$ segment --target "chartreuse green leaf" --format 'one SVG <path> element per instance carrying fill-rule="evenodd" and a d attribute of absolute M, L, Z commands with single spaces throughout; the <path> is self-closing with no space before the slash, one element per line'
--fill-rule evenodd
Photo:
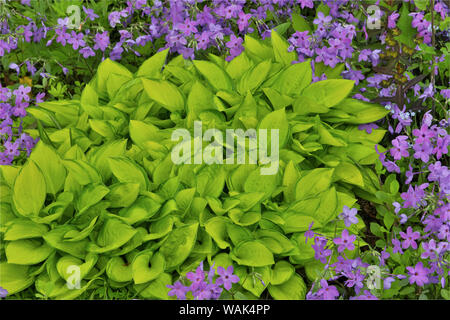
<path fill-rule="evenodd" d="M 261 60 L 272 59 L 274 55 L 273 50 L 269 47 L 263 44 L 261 41 L 254 38 L 248 35 L 244 35 L 244 40 L 245 54 L 247 54 L 252 58 L 256 58 L 257 60 Z"/>
<path fill-rule="evenodd" d="M 46 186 L 46 192 L 50 194 L 56 195 L 63 187 L 66 175 L 66 171 L 64 167 L 61 162 L 59 155 L 54 151 L 54 149 L 47 145 L 43 142 L 39 141 L 30 156 L 29 159 L 33 160 L 38 167 L 45 173 L 44 177 Z"/>
<path fill-rule="evenodd" d="M 217 244 L 219 248 L 224 249 L 231 246 L 227 239 L 227 226 L 229 222 L 229 219 L 225 217 L 214 217 L 210 219 L 205 223 L 205 230 L 212 238 Z"/>
<path fill-rule="evenodd" d="M 230 254 L 230 257 L 239 264 L 248 266 L 259 267 L 274 264 L 274 260 L 272 252 L 261 242 L 256 240 L 249 240 L 247 241 L 243 241 L 233 248 Z"/>
<path fill-rule="evenodd" d="M 97 73 L 95 77 L 91 83 L 99 94 L 101 98 L 106 99 L 108 95 L 109 90 L 107 90 L 107 86 L 110 75 L 114 74 L 119 75 L 124 79 L 131 79 L 133 76 L 131 72 L 126 68 L 120 64 L 108 58 L 100 63 L 97 69 Z"/>
<path fill-rule="evenodd" d="M 193 61 L 195 67 L 199 72 L 208 82 L 216 91 L 225 90 L 231 91 L 233 88 L 232 82 L 230 77 L 225 70 L 221 68 L 213 62 L 197 60 Z"/>
<path fill-rule="evenodd" d="M 270 283 L 273 286 L 282 284 L 289 280 L 295 272 L 295 270 L 294 266 L 290 263 L 284 260 L 278 260 L 272 269 L 272 275 Z"/>
<path fill-rule="evenodd" d="M 343 122 L 355 124 L 361 124 L 373 122 L 378 120 L 382 118 L 389 113 L 389 110 L 386 110 L 383 106 L 354 99 L 345 99 L 333 108 L 337 109 L 353 115 L 347 119 L 343 119 Z"/>
<path fill-rule="evenodd" d="M 271 66 L 271 60 L 265 60 L 256 65 L 246 72 L 241 78 L 239 83 L 238 88 L 239 93 L 244 94 L 248 91 L 252 91 L 252 92 L 260 86 L 262 82 L 266 79 L 267 75 L 270 70 Z"/>
<path fill-rule="evenodd" d="M 304 300 L 306 296 L 306 292 L 307 290 L 306 285 L 304 281 L 301 276 L 294 272 L 290 279 L 278 285 L 274 285 L 270 284 L 268 287 L 268 291 L 273 298 L 277 300 Z"/>
<path fill-rule="evenodd" d="M 162 273 L 158 278 L 152 281 L 148 284 L 144 284 L 136 285 L 134 287 L 141 297 L 149 299 L 168 300 L 169 298 L 168 293 L 171 289 L 166 286 L 172 284 L 172 277 L 167 273 Z"/>
<path fill-rule="evenodd" d="M 272 87 L 277 90 L 283 95 L 290 97 L 295 97 L 300 95 L 303 90 L 311 83 L 312 79 L 312 70 L 311 65 L 309 61 L 304 62 L 295 64 L 289 66 L 278 76 L 276 81 Z"/>
<path fill-rule="evenodd" d="M 304 176 L 297 182 L 296 189 L 296 199 L 298 200 L 305 199 L 313 195 L 315 195 L 328 189 L 331 183 L 333 174 L 335 169 L 329 168 L 320 168 L 312 170 Z"/>
<path fill-rule="evenodd" d="M 46 234 L 49 228 L 45 225 L 36 223 L 32 221 L 25 219 L 15 219 L 7 224 L 8 226 L 4 234 L 4 241 L 10 241 L 26 239 L 35 238 L 39 238 Z"/>
<path fill-rule="evenodd" d="M 137 200 L 131 205 L 122 209 L 119 213 L 119 216 L 130 225 L 147 220 L 155 215 L 161 207 L 161 204 L 149 197 L 143 196 L 139 196 Z"/>
<path fill-rule="evenodd" d="M 1 262 L 0 265 L 0 285 L 2 288 L 7 290 L 9 295 L 12 295 L 25 289 L 32 285 L 34 282 L 34 278 L 29 275 L 29 266 L 25 265 L 9 264 L 11 263 Z"/>
<path fill-rule="evenodd" d="M 276 31 L 272 30 L 271 34 L 271 38 L 275 60 L 282 63 L 286 66 L 287 66 L 291 65 L 292 61 L 296 60 L 297 58 L 297 54 L 293 51 L 289 52 L 288 49 L 289 45 L 287 41 L 280 36 Z"/>
<path fill-rule="evenodd" d="M 342 162 L 335 168 L 335 172 L 334 174 L 336 178 L 338 178 L 343 181 L 349 183 L 356 185 L 360 187 L 364 187 L 364 184 L 363 177 L 359 169 L 353 164 L 349 162 Z"/>
<path fill-rule="evenodd" d="M 286 143 L 288 139 L 289 129 L 289 125 L 287 120 L 286 113 L 284 108 L 272 112 L 266 115 L 261 121 L 258 126 L 258 130 L 267 129 L 267 142 L 268 140 L 267 150 L 268 156 L 271 149 L 271 140 L 272 134 L 271 130 L 276 129 L 278 130 L 278 137 L 279 135 L 278 142 L 279 148 L 282 148 Z"/>
<path fill-rule="evenodd" d="M 52 230 L 43 236 L 47 244 L 56 249 L 70 254 L 75 257 L 82 259 L 86 256 L 86 248 L 89 242 L 86 238 L 78 241 L 68 242 L 70 241 L 64 241 L 64 235 L 68 232 L 72 230 L 76 230 L 76 228 L 68 225 L 62 225 Z"/>
<path fill-rule="evenodd" d="M 320 81 L 313 83 L 304 89 L 302 93 L 305 96 L 328 108 L 336 105 L 349 95 L 352 90 L 354 86 L 354 81 L 350 80 L 340 79 L 332 79 Z"/>
<path fill-rule="evenodd" d="M 235 273 L 240 279 L 239 284 L 245 289 L 252 293 L 254 296 L 259 297 L 262 293 L 267 287 L 271 280 L 271 271 L 270 266 L 256 267 L 248 268 L 243 266 L 239 266 L 235 268 Z"/>
<path fill-rule="evenodd" d="M 185 107 L 185 103 L 184 98 L 180 90 L 173 84 L 167 81 L 160 80 L 156 80 L 142 79 L 143 84 L 145 91 L 150 98 L 171 112 L 179 112 L 184 111 Z"/>
<path fill-rule="evenodd" d="M 112 208 L 129 207 L 137 199 L 139 192 L 140 188 L 140 184 L 136 183 L 116 183 L 110 187 L 110 191 L 105 197 L 110 203 L 110 207 Z"/>
<path fill-rule="evenodd" d="M 96 244 L 90 242 L 88 250 L 94 253 L 102 253 L 106 252 L 111 251 L 120 247 L 127 243 L 138 231 L 127 224 L 116 218 L 108 218 L 104 223 L 97 237 Z"/>
<path fill-rule="evenodd" d="M 136 74 L 136 76 L 142 77 L 153 78 L 160 78 L 161 76 L 161 72 L 166 60 L 167 55 L 169 51 L 169 49 L 165 49 L 157 53 L 145 61 L 144 62 L 139 68 Z"/>
<path fill-rule="evenodd" d="M 86 185 L 90 183 L 102 183 L 102 178 L 96 169 L 90 164 L 86 161 L 82 160 L 64 160 L 62 161 L 68 172 L 72 174 L 73 178 L 81 185 Z M 66 182 L 67 184 L 67 179 Z"/>
<path fill-rule="evenodd" d="M 132 281 L 133 278 L 132 273 L 132 266 L 121 257 L 112 257 L 108 262 L 106 268 L 106 273 L 111 280 L 118 282 L 125 282 Z"/>
<path fill-rule="evenodd" d="M 84 261 L 75 257 L 68 255 L 61 257 L 58 261 L 56 265 L 57 270 L 59 274 L 64 280 L 68 280 L 68 279 L 73 273 L 73 267 L 75 266 L 80 268 L 80 280 L 84 279 L 88 273 L 92 270 L 99 257 L 93 254 L 88 254 L 84 260 Z"/>
<path fill-rule="evenodd" d="M 196 240 L 198 227 L 198 223 L 194 223 L 192 224 L 183 226 L 176 229 L 172 230 L 168 236 L 163 242 L 159 250 L 159 251 L 163 256 L 166 262 L 166 270 L 170 270 L 174 268 L 184 262 L 188 257 L 194 245 Z"/>
<path fill-rule="evenodd" d="M 44 204 L 47 189 L 44 176 L 33 160 L 28 160 L 22 168 L 16 178 L 13 189 L 13 203 L 19 213 L 24 216 L 38 215 Z"/>
<path fill-rule="evenodd" d="M 144 251 L 136 255 L 132 263 L 132 277 L 135 284 L 140 284 L 148 282 L 153 280 L 159 277 L 163 272 L 165 268 L 165 261 L 163 255 L 159 252 L 154 253 L 150 251 Z"/>
<path fill-rule="evenodd" d="M 128 183 L 137 183 L 140 187 L 140 191 L 147 190 L 148 186 L 148 180 L 144 170 L 137 164 L 133 160 L 123 157 L 115 157 L 109 159 L 110 170 L 119 182 Z"/>
<path fill-rule="evenodd" d="M 54 250 L 50 246 L 37 239 L 27 239 L 23 240 L 17 240 L 6 243 L 5 252 L 8 263 L 12 264 L 27 265 L 33 265 L 41 262 L 45 260 L 50 254 Z"/>

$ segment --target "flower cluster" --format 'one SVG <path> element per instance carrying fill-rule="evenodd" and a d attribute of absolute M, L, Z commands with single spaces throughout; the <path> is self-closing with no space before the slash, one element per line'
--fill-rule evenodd
<path fill-rule="evenodd" d="M 188 292 L 190 292 L 195 300 L 215 300 L 219 299 L 222 293 L 223 289 L 230 291 L 233 283 L 239 283 L 239 277 L 233 273 L 233 266 L 230 266 L 226 269 L 220 266 L 217 269 L 218 277 L 214 280 L 216 274 L 216 270 L 213 265 L 208 272 L 203 270 L 203 262 L 201 262 L 195 272 L 187 272 L 186 277 L 190 282 L 189 286 L 184 285 L 181 281 L 177 281 L 172 285 L 168 285 L 166 286 L 172 290 L 167 294 L 170 296 L 175 296 L 180 300 L 186 300 Z"/>
<path fill-rule="evenodd" d="M 25 87 L 24 85 L 20 85 L 17 89 L 12 90 L 7 87 L 2 87 L 0 83 L 0 117 L 1 121 L 0 126 L 0 137 L 2 141 L 2 150 L 0 150 L 0 165 L 8 165 L 12 163 L 14 159 L 18 158 L 21 154 L 25 153 L 29 155 L 37 140 L 31 137 L 23 131 L 23 119 L 26 115 L 26 108 L 33 102 L 37 103 L 42 102 L 44 95 L 43 93 L 37 95 L 35 99 L 30 98 L 31 87 Z"/>

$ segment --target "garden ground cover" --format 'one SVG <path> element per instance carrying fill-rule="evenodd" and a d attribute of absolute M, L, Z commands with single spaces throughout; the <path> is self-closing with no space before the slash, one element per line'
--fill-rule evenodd
<path fill-rule="evenodd" d="M 450 226 L 448 148 L 449 59 L 448 54 L 448 8 L 443 1 L 153 1 L 21 1 L 2 3 L 0 49 L 3 68 L 0 93 L 2 147 L 1 152 L 1 215 L 0 282 L 2 297 L 17 299 L 449 299 L 449 256 Z M 228 153 L 236 147 L 238 152 L 256 155 L 255 161 L 240 162 Z M 230 129 L 237 135 L 230 140 L 223 138 Z"/>

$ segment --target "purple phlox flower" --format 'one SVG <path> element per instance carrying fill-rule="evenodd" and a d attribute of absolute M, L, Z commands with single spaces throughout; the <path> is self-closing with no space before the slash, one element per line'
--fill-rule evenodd
<path fill-rule="evenodd" d="M 69 38 L 67 42 L 70 44 L 72 44 L 73 49 L 76 50 L 80 47 L 86 46 L 85 45 L 85 41 L 83 40 L 84 34 L 82 33 L 78 33 L 78 34 L 74 31 L 72 31 L 71 34 L 71 38 Z"/>
<path fill-rule="evenodd" d="M 400 217 L 400 224 L 405 224 L 408 220 L 408 216 L 405 214 L 401 214 Z"/>
<path fill-rule="evenodd" d="M 429 160 L 430 155 L 433 153 L 433 147 L 429 139 L 421 141 L 422 142 L 417 142 L 416 138 L 416 142 L 413 146 L 414 152 L 415 150 L 414 157 L 416 159 L 420 159 L 424 162 L 427 163 Z"/>
<path fill-rule="evenodd" d="M 436 255 L 437 250 L 436 243 L 434 239 L 432 239 L 428 242 L 425 242 L 425 241 L 421 243 L 422 247 L 424 250 L 421 255 L 422 260 L 423 259 L 426 259 L 431 258 L 429 259 L 433 260 L 437 259 L 437 253 Z"/>
<path fill-rule="evenodd" d="M 409 166 L 409 170 L 406 171 L 405 174 L 407 178 L 405 182 L 405 184 L 410 184 L 414 176 L 415 175 L 419 173 L 420 172 L 415 173 L 414 174 L 413 169 L 410 163 Z"/>
<path fill-rule="evenodd" d="M 332 17 L 330 16 L 325 16 L 323 12 L 319 11 L 316 19 L 314 19 L 313 23 L 317 25 L 325 25 L 329 24 L 332 20 Z"/>
<path fill-rule="evenodd" d="M 439 229 L 438 238 L 442 240 L 450 241 L 450 225 L 448 224 L 442 224 Z"/>
<path fill-rule="evenodd" d="M 189 288 L 183 285 L 180 281 L 177 281 L 173 284 L 175 285 L 167 285 L 168 288 L 173 289 L 168 292 L 169 297 L 170 296 L 174 296 L 174 295 L 180 300 L 185 300 L 186 298 L 186 294 L 189 290 Z"/>
<path fill-rule="evenodd" d="M 186 274 L 186 278 L 193 282 L 193 283 L 200 282 L 204 281 L 205 277 L 205 273 L 203 270 L 203 263 L 202 261 L 199 267 L 198 266 L 195 272 L 189 272 Z"/>
<path fill-rule="evenodd" d="M 323 300 L 334 300 L 339 297 L 339 292 L 335 286 L 329 286 L 327 281 L 325 279 L 321 279 L 320 281 L 321 289 L 318 290 L 317 294 L 322 297 Z"/>
<path fill-rule="evenodd" d="M 305 245 L 308 241 L 308 239 L 310 239 L 314 238 L 315 234 L 312 230 L 312 225 L 313 227 L 314 222 L 310 222 L 312 223 L 309 225 L 308 229 L 305 233 L 304 235 L 305 237 Z"/>
<path fill-rule="evenodd" d="M 346 272 L 350 272 L 352 269 L 352 260 L 348 260 L 345 258 L 339 255 L 337 258 L 337 262 L 331 265 L 331 267 L 333 267 L 336 272 L 341 272 L 345 273 Z"/>
<path fill-rule="evenodd" d="M 239 11 L 238 17 L 237 24 L 240 32 L 244 31 L 248 26 L 248 22 L 249 20 L 252 16 L 251 14 L 247 14 L 242 11 L 240 13 Z"/>
<path fill-rule="evenodd" d="M 300 4 L 300 5 L 302 9 L 306 7 L 309 8 L 313 8 L 314 6 L 313 0 L 297 0 L 297 3 Z"/>
<path fill-rule="evenodd" d="M 388 252 L 385 250 L 383 250 L 380 255 L 380 265 L 383 266 L 385 265 L 385 260 L 389 258 L 390 256 L 389 252 Z"/>
<path fill-rule="evenodd" d="M 353 287 L 355 288 L 355 292 L 358 294 L 360 290 L 364 287 L 363 281 L 366 277 L 362 274 L 360 269 L 357 269 L 352 272 L 348 272 L 343 274 L 347 277 L 347 281 L 346 279 L 345 284 L 347 287 Z"/>
<path fill-rule="evenodd" d="M 28 101 L 30 100 L 29 94 L 31 91 L 31 87 L 25 87 L 24 85 L 20 85 L 17 89 L 13 91 L 13 95 L 15 95 L 17 99 L 16 98 L 16 103 L 19 101 L 23 100 Z"/>
<path fill-rule="evenodd" d="M 403 251 L 401 247 L 401 243 L 399 239 L 393 238 L 392 241 L 393 249 L 393 253 L 398 253 L 403 254 Z"/>
<path fill-rule="evenodd" d="M 424 286 L 428 281 L 428 276 L 429 270 L 423 266 L 423 264 L 421 261 L 417 263 L 415 267 L 405 267 L 408 271 L 409 277 L 409 283 L 411 284 L 415 283 L 420 286 Z"/>
<path fill-rule="evenodd" d="M 110 26 L 114 28 L 117 24 L 120 24 L 120 21 L 121 17 L 126 17 L 127 15 L 125 12 L 121 11 L 122 12 L 117 11 L 113 11 L 109 14 L 108 18 L 110 25 Z"/>
<path fill-rule="evenodd" d="M 181 23 L 176 26 L 176 29 L 182 32 L 185 36 L 189 36 L 194 33 L 194 34 L 198 32 L 197 27 L 196 29 L 197 22 L 190 19 L 187 19 L 183 22 L 185 23 Z"/>
<path fill-rule="evenodd" d="M 344 220 L 344 223 L 346 227 L 350 227 L 353 224 L 357 224 L 359 220 L 358 219 L 356 216 L 357 213 L 357 209 L 355 208 L 351 208 L 351 210 L 348 206 L 344 205 L 343 210 L 343 211 L 339 216 L 340 219 Z"/>
<path fill-rule="evenodd" d="M 365 130 L 367 134 L 371 134 L 373 129 L 377 129 L 380 127 L 376 124 L 374 123 L 370 123 L 368 124 L 362 124 L 358 126 L 358 129 L 361 130 Z"/>
<path fill-rule="evenodd" d="M 97 18 L 100 17 L 96 14 L 95 14 L 94 10 L 89 8 L 87 8 L 84 6 L 83 5 L 83 10 L 86 14 L 88 19 L 91 19 L 89 20 L 93 21 Z"/>
<path fill-rule="evenodd" d="M 390 149 L 390 154 L 393 156 L 394 160 L 399 160 L 403 157 L 408 157 L 409 155 L 408 148 L 409 150 L 408 137 L 409 136 L 402 135 L 397 137 L 392 141 L 393 148 Z"/>
<path fill-rule="evenodd" d="M 364 49 L 359 53 L 358 62 L 364 61 L 368 61 L 370 56 L 372 52 L 370 49 Z"/>
<path fill-rule="evenodd" d="M 342 75 L 344 79 L 348 79 L 353 80 L 355 81 L 355 85 L 358 85 L 360 81 L 365 79 L 365 77 L 362 72 L 363 71 L 359 70 L 350 69 L 345 71 L 344 71 L 340 74 Z M 377 128 L 378 126 L 375 124 L 365 124 L 368 125 L 373 125 Z"/>
<path fill-rule="evenodd" d="M 95 52 L 89 47 L 85 47 L 81 49 L 80 48 L 80 53 L 82 54 L 85 59 L 91 56 L 95 56 Z"/>
<path fill-rule="evenodd" d="M 325 245 L 326 246 L 328 242 L 326 238 L 319 236 L 318 236 L 314 238 L 315 244 L 311 246 L 315 251 L 315 259 L 325 264 L 327 262 L 326 258 L 332 254 L 332 251 L 329 249 L 325 249 Z"/>
<path fill-rule="evenodd" d="M 364 290 L 364 293 L 361 295 L 354 297 L 350 297 L 350 300 L 378 300 L 378 298 L 372 294 L 369 290 Z"/>
<path fill-rule="evenodd" d="M 344 229 L 342 232 L 341 236 L 342 237 L 333 239 L 333 241 L 337 246 L 338 244 L 338 252 L 342 252 L 346 249 L 350 250 L 350 251 L 355 249 L 354 243 L 353 243 L 356 239 L 356 235 L 349 235 L 348 229 Z"/>
<path fill-rule="evenodd" d="M 450 99 L 450 89 L 442 89 L 440 92 L 441 95 L 446 99 Z"/>
<path fill-rule="evenodd" d="M 386 278 L 385 278 L 383 282 L 383 286 L 384 290 L 387 290 L 391 288 L 391 284 L 395 281 L 397 280 L 393 277 L 388 277 Z"/>
<path fill-rule="evenodd" d="M 228 266 L 228 268 L 226 269 L 220 266 L 217 269 L 217 273 L 219 274 L 219 278 L 216 280 L 216 284 L 220 285 L 224 284 L 223 285 L 226 290 L 230 290 L 232 286 L 233 283 L 237 283 L 239 282 L 239 278 L 238 276 L 233 274 L 233 266 Z"/>
<path fill-rule="evenodd" d="M 394 210 L 394 211 L 397 215 L 398 213 L 401 209 L 401 204 L 397 202 L 393 202 L 392 205 L 393 205 L 395 209 Z"/>
<path fill-rule="evenodd" d="M 95 36 L 94 45 L 93 49 L 96 50 L 100 49 L 101 51 L 105 51 L 105 50 L 108 46 L 110 42 L 108 31 L 104 31 L 103 33 L 96 33 Z"/>
<path fill-rule="evenodd" d="M 448 147 L 450 144 L 450 135 L 446 135 L 445 137 L 437 137 L 436 142 L 436 147 L 432 150 L 433 154 L 435 154 L 437 159 L 439 159 L 441 158 L 443 154 L 447 154 L 448 152 Z"/>
<path fill-rule="evenodd" d="M 388 28 L 390 28 L 391 29 L 396 27 L 396 20 L 399 18 L 400 14 L 395 11 L 390 15 L 389 14 L 388 21 Z"/>
<path fill-rule="evenodd" d="M 416 231 L 414 233 L 411 226 L 409 226 L 406 233 L 402 232 L 400 232 L 400 236 L 404 239 L 402 242 L 402 248 L 405 249 L 409 248 L 410 247 L 414 249 L 414 250 L 417 249 L 417 244 L 415 240 L 419 239 L 420 237 L 420 233 Z"/>
<path fill-rule="evenodd" d="M 0 298 L 4 298 L 8 295 L 8 291 L 5 289 L 1 287 L 0 288 Z"/>
<path fill-rule="evenodd" d="M 45 97 L 45 93 L 43 92 L 39 93 L 36 96 L 36 102 L 37 104 L 45 101 L 42 99 Z"/>
<path fill-rule="evenodd" d="M 17 73 L 18 76 L 20 73 L 20 67 L 15 63 L 11 63 L 9 66 L 9 68 L 15 70 Z"/>
<path fill-rule="evenodd" d="M 424 93 L 420 96 L 418 97 L 421 98 L 429 98 L 433 97 L 434 93 L 435 89 L 434 91 L 433 85 L 431 82 L 428 87 L 425 88 Z"/>
<path fill-rule="evenodd" d="M 425 20 L 423 12 L 419 12 L 417 13 L 415 12 L 408 15 L 413 16 L 413 20 L 411 24 L 412 26 L 413 27 L 418 29 L 418 31 L 421 31 L 428 28 L 429 22 Z"/>
<path fill-rule="evenodd" d="M 197 41 L 197 48 L 202 50 L 206 50 L 207 49 L 210 42 L 211 36 L 211 32 L 207 31 L 205 31 L 201 33 L 195 35 L 195 37 Z"/>

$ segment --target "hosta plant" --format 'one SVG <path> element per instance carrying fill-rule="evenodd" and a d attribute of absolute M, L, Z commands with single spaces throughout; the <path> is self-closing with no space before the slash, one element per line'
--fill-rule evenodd
<path fill-rule="evenodd" d="M 313 222 L 313 232 L 331 236 L 342 233 L 346 226 L 338 217 L 344 206 L 358 208 L 357 198 L 378 202 L 374 195 L 381 187 L 372 167 L 378 157 L 374 146 L 383 138 L 385 130 L 360 131 L 358 125 L 382 119 L 388 111 L 381 106 L 349 98 L 354 81 L 341 79 L 328 68 L 328 80 L 312 83 L 312 69 L 309 61 L 293 64 L 297 59 L 296 53 L 287 51 L 288 43 L 274 31 L 268 43 L 247 37 L 244 43 L 245 51 L 230 63 L 214 55 L 208 60 L 185 61 L 181 55 L 166 63 L 167 50 L 158 53 L 144 63 L 135 74 L 108 58 L 100 64 L 96 75 L 83 91 L 80 100 L 45 102 L 27 109 L 37 122 L 37 128 L 27 131 L 41 139 L 24 166 L 2 166 L 1 230 L 2 236 L 0 285 L 12 295 L 31 286 L 43 297 L 61 299 L 76 298 L 98 287 L 125 288 L 141 298 L 168 299 L 169 287 L 204 261 L 215 268 L 232 266 L 240 281 L 233 286 L 243 298 L 270 297 L 277 299 L 304 299 L 306 288 L 302 273 L 312 281 L 321 275 L 324 265 L 314 259 L 314 252 L 304 235 Z M 203 131 L 213 128 L 220 130 L 278 129 L 279 162 L 276 174 L 262 175 L 263 163 L 192 163 L 174 164 L 171 151 L 180 143 L 171 136 L 178 128 L 194 133 L 196 121 L 201 121 Z M 73 281 L 73 266 L 78 267 L 80 282 L 78 287 L 69 288 L 67 282 Z M 354 235 L 366 226 L 360 218 L 359 223 L 348 228 Z M 345 253 L 355 257 L 365 242 L 360 242 L 359 247 Z M 231 146 L 224 144 L 218 149 L 224 151 Z M 210 143 L 203 141 L 203 153 Z"/>

